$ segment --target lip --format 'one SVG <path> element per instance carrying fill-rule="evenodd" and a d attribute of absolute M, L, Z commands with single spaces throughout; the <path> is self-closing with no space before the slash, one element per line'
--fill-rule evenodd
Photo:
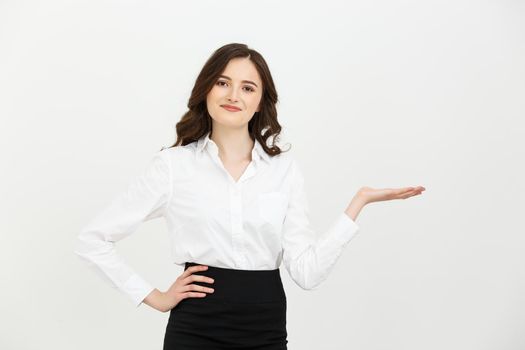
<path fill-rule="evenodd" d="M 241 109 L 237 107 L 231 105 L 225 104 L 220 106 L 227 110 L 233 112 L 241 111 Z"/>

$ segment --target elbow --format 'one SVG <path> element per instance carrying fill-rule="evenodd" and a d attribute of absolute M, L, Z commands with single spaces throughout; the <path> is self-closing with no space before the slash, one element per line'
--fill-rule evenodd
<path fill-rule="evenodd" d="M 294 278 L 295 283 L 301 288 L 308 291 L 317 290 L 322 281 L 320 280 L 313 279 L 309 279 L 305 276 L 297 278 Z"/>
<path fill-rule="evenodd" d="M 91 251 L 90 247 L 85 240 L 83 240 L 79 235 L 74 242 L 73 247 L 73 253 L 79 258 L 84 260 L 88 258 L 89 252 Z"/>
<path fill-rule="evenodd" d="M 319 286 L 319 283 L 313 284 L 302 284 L 296 283 L 304 290 L 310 291 L 315 290 L 317 290 Z"/>
<path fill-rule="evenodd" d="M 309 291 L 316 290 L 319 286 L 326 278 L 323 274 L 318 272 L 317 264 L 305 264 L 305 260 L 295 260 L 288 262 L 287 267 L 290 275 L 293 281 L 301 288 Z"/>
<path fill-rule="evenodd" d="M 100 239 L 87 231 L 82 231 L 76 238 L 73 245 L 73 253 L 77 256 L 81 258 L 86 260 L 90 260 L 95 254 L 99 255 L 107 253 L 113 248 L 112 242 L 105 241 L 102 239 Z"/>

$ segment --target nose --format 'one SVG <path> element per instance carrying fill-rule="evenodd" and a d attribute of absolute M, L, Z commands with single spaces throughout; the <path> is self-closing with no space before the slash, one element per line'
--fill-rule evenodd
<path fill-rule="evenodd" d="M 233 102 L 237 102 L 237 90 L 234 88 L 233 88 L 229 90 L 228 101 Z"/>

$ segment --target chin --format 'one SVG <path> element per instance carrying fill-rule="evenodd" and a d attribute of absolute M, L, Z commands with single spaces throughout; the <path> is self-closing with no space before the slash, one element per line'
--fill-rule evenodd
<path fill-rule="evenodd" d="M 242 119 L 237 119 L 227 118 L 225 119 L 221 118 L 217 120 L 216 118 L 214 121 L 215 123 L 227 128 L 238 128 L 243 126 L 248 123 L 246 122 Z"/>

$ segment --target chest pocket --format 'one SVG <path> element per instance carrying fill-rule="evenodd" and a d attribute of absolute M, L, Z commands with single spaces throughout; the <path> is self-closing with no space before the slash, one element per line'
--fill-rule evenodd
<path fill-rule="evenodd" d="M 279 233 L 281 232 L 284 220 L 287 212 L 288 200 L 287 196 L 283 193 L 276 191 L 258 194 L 258 204 L 259 214 L 261 218 L 263 227 L 269 228 L 272 232 Z"/>

